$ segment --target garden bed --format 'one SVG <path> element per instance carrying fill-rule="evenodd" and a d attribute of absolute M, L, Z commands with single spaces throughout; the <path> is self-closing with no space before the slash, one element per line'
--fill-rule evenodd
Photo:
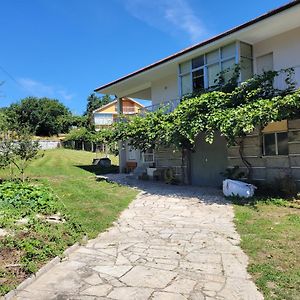
<path fill-rule="evenodd" d="M 0 234 L 0 296 L 11 290 L 54 257 L 62 254 L 64 250 L 78 241 L 86 234 L 89 238 L 93 238 L 110 226 L 124 208 L 134 199 L 136 192 L 129 188 L 106 182 L 96 182 L 95 173 L 99 174 L 114 171 L 116 169 L 87 168 L 91 163 L 95 155 L 88 152 L 63 149 L 46 150 L 44 156 L 32 162 L 26 174 L 31 178 L 30 182 L 22 183 L 5 181 L 0 187 Z M 2 170 L 0 174 L 2 178 L 9 177 L 9 171 Z M 116 157 L 111 157 L 113 163 L 116 163 Z"/>

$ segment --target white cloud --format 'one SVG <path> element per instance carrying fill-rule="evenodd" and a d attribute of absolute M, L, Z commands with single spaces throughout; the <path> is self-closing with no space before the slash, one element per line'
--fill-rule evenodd
<path fill-rule="evenodd" d="M 186 34 L 191 42 L 199 42 L 203 38 L 208 35 L 208 33 L 205 27 L 199 18 L 191 8 L 187 0 L 125 0 L 125 6 L 127 10 L 131 15 L 153 27 L 176 36 Z"/>
<path fill-rule="evenodd" d="M 31 94 L 31 96 L 42 97 L 47 97 L 56 98 L 59 100 L 64 100 L 68 101 L 72 99 L 75 95 L 68 92 L 68 91 L 58 86 L 54 86 L 45 84 L 41 82 L 28 78 L 20 78 L 17 80 L 21 87 Z"/>

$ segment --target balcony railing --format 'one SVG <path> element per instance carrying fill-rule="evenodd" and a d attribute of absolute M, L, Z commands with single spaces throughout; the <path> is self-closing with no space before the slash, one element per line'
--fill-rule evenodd
<path fill-rule="evenodd" d="M 142 108 L 139 111 L 140 114 L 143 114 L 149 112 L 154 112 L 160 109 L 164 110 L 163 111 L 163 112 L 168 113 L 173 112 L 175 109 L 179 104 L 181 100 L 182 99 L 174 99 L 172 100 L 171 100 L 163 102 Z"/>
<path fill-rule="evenodd" d="M 95 120 L 95 124 L 96 126 L 100 125 L 98 126 L 107 125 L 111 125 L 113 122 L 113 118 L 98 118 Z"/>
<path fill-rule="evenodd" d="M 139 114 L 143 115 L 144 114 L 148 112 L 154 112 L 160 109 L 162 109 L 164 113 L 169 113 L 174 111 L 176 107 L 180 104 L 181 100 L 180 98 L 176 99 L 175 99 L 148 106 L 139 109 Z M 278 74 L 279 75 L 274 78 L 274 88 L 278 89 L 279 90 L 283 90 L 287 88 L 288 86 L 287 78 L 288 73 L 283 71 Z M 291 67 L 292 70 L 293 68 L 293 73 L 291 77 L 290 78 L 292 82 L 295 82 L 296 86 L 295 88 L 300 88 L 300 65 L 296 66 Z M 210 91 L 209 89 L 205 91 Z M 298 78 L 298 83 L 297 81 Z"/>
<path fill-rule="evenodd" d="M 132 114 L 136 113 L 135 107 L 131 106 L 123 106 L 122 109 L 123 114 Z"/>

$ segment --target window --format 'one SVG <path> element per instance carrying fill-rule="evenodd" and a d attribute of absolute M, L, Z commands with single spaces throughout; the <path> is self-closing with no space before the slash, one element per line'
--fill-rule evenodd
<path fill-rule="evenodd" d="M 147 151 L 143 152 L 143 162 L 146 163 L 154 163 L 154 149 L 148 149 Z"/>
<path fill-rule="evenodd" d="M 181 89 L 182 95 L 186 95 L 187 94 L 192 93 L 191 82 L 191 76 L 189 72 L 188 74 L 181 76 Z"/>
<path fill-rule="evenodd" d="M 218 80 L 217 76 L 222 70 L 224 73 L 223 75 L 226 82 L 232 77 L 235 63 L 241 63 L 241 79 L 245 80 L 252 76 L 253 71 L 252 68 L 252 46 L 242 42 L 235 42 L 204 54 L 185 62 L 179 64 L 179 72 L 180 92 L 181 96 L 194 92 L 195 92 L 215 86 Z"/>
<path fill-rule="evenodd" d="M 128 160 L 136 160 L 136 151 L 132 146 L 128 146 Z"/>
<path fill-rule="evenodd" d="M 202 69 L 200 69 L 192 73 L 193 83 L 193 91 L 199 91 L 204 89 L 204 70 Z"/>
<path fill-rule="evenodd" d="M 113 115 L 108 113 L 95 113 L 94 115 L 94 119 L 95 125 L 109 125 L 113 123 Z"/>
<path fill-rule="evenodd" d="M 263 155 L 267 156 L 284 155 L 288 155 L 288 133 L 286 132 L 277 132 L 275 133 L 268 133 L 263 135 Z"/>
<path fill-rule="evenodd" d="M 241 80 L 242 82 L 247 80 L 252 77 L 253 73 L 253 61 L 252 46 L 246 43 L 242 42 L 240 42 L 240 58 L 241 76 Z"/>

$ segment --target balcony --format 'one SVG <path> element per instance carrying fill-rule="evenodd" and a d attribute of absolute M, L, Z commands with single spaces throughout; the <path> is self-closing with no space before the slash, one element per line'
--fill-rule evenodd
<path fill-rule="evenodd" d="M 135 114 L 136 112 L 136 110 L 134 106 L 123 106 L 122 109 L 123 114 Z"/>
<path fill-rule="evenodd" d="M 165 113 L 170 113 L 174 111 L 175 109 L 179 104 L 181 100 L 182 99 L 174 99 L 172 100 L 171 100 L 163 102 L 142 108 L 139 110 L 139 114 L 144 114 L 148 112 L 154 112 L 162 108 Z"/>

